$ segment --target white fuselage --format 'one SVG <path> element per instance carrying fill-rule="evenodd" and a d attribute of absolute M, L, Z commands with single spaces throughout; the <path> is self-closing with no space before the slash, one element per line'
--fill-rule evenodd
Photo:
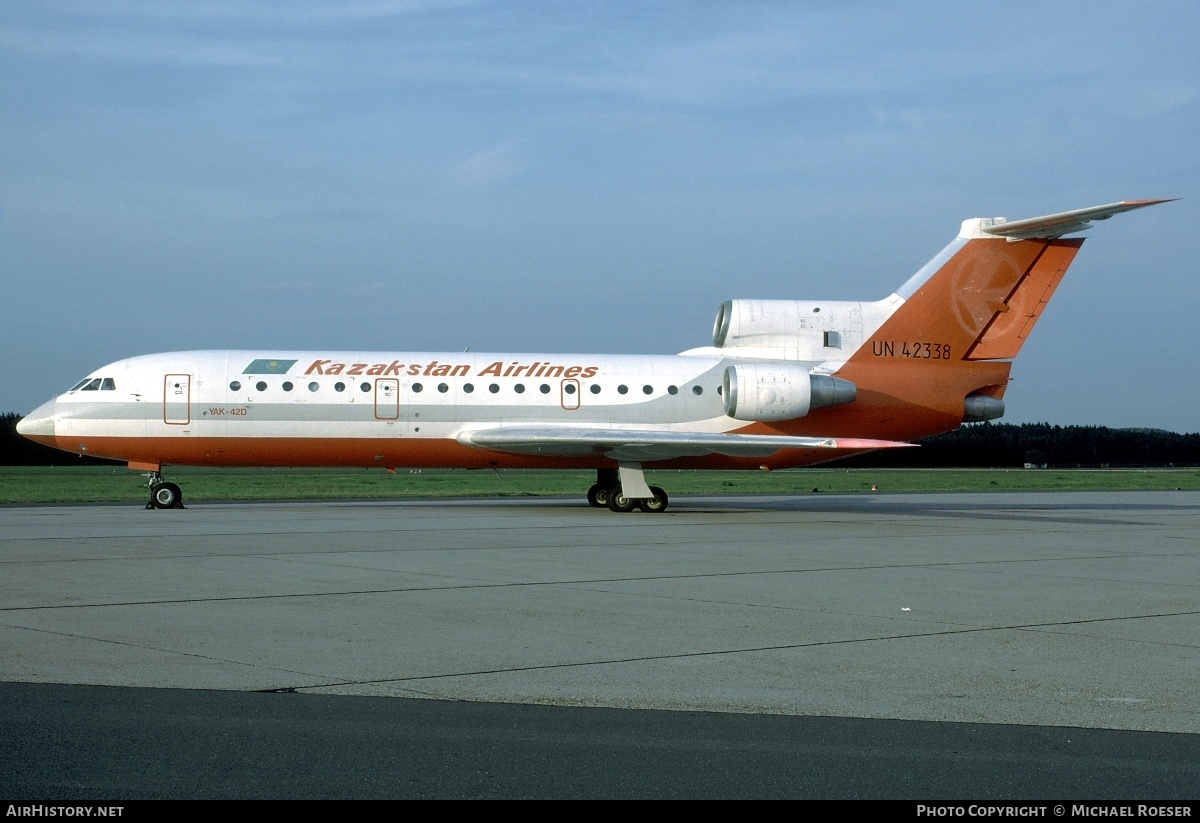
<path fill-rule="evenodd" d="M 527 456 L 491 454 L 459 445 L 460 435 L 473 429 L 518 425 L 616 426 L 715 433 L 744 429 L 748 424 L 724 414 L 722 378 L 727 359 L 715 356 L 629 356 L 439 353 L 193 351 L 139 356 L 107 365 L 26 418 L 25 430 L 51 428 L 58 447 L 138 464 L 454 466 L 551 465 Z M 596 466 L 599 455 L 572 462 Z"/>

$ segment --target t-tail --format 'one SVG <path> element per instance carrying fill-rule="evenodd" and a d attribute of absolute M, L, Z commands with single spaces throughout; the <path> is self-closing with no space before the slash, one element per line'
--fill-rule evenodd
<path fill-rule="evenodd" d="M 806 361 L 812 365 L 812 392 L 833 380 L 840 397 L 823 408 L 814 403 L 801 418 L 766 424 L 771 430 L 796 433 L 816 431 L 837 437 L 870 430 L 873 436 L 896 440 L 910 440 L 954 429 L 962 423 L 996 419 L 1005 413 L 1003 399 L 1011 365 L 1082 244 L 1083 238 L 1063 238 L 1116 214 L 1166 201 L 1160 199 L 1128 201 L 1030 219 L 978 218 L 965 221 L 956 239 L 889 297 L 874 303 L 802 301 L 728 301 L 718 315 L 713 347 L 730 358 Z"/>

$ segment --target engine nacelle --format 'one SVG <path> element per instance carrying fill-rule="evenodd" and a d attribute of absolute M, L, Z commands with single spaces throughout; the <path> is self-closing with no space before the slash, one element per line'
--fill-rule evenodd
<path fill-rule="evenodd" d="M 851 382 L 826 375 L 813 375 L 806 368 L 774 364 L 740 364 L 726 368 L 723 380 L 724 409 L 726 414 L 735 419 L 760 422 L 788 420 L 805 416 L 812 410 L 853 402 L 856 396 L 856 386 Z"/>
<path fill-rule="evenodd" d="M 799 338 L 821 339 L 826 331 L 845 332 L 850 322 L 851 311 L 855 313 L 854 324 L 860 326 L 861 304 L 780 300 L 728 300 L 721 305 L 714 323 L 713 345 L 718 348 L 751 348 L 766 349 L 795 348 Z"/>
<path fill-rule="evenodd" d="M 866 302 L 831 301 L 743 300 L 728 300 L 721 305 L 714 324 L 713 347 L 728 352 L 744 352 L 746 357 L 819 362 L 847 360 L 896 308 L 892 301 Z"/>

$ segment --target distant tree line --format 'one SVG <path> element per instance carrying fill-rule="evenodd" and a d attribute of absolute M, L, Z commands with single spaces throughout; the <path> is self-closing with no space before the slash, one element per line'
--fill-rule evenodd
<path fill-rule="evenodd" d="M 1116 429 L 1097 426 L 1059 426 L 1046 423 L 1006 424 L 981 423 L 965 425 L 957 430 L 918 441 L 920 448 L 886 450 L 842 460 L 839 465 L 868 468 L 1019 467 L 1029 464 L 1059 467 L 1091 467 L 1200 465 L 1200 433 L 1180 434 L 1157 429 L 1133 428 Z"/>
<path fill-rule="evenodd" d="M 887 450 L 841 460 L 838 465 L 867 468 L 964 467 L 1020 467 L 1027 463 L 1064 467 L 1200 465 L 1200 433 L 1181 434 L 1155 429 L 1114 429 L 1096 426 L 1055 426 L 1045 423 L 1015 425 L 983 423 L 963 426 L 958 430 L 919 441 L 920 448 Z M 0 465 L 107 465 L 116 462 L 62 452 L 27 440 L 16 433 L 17 413 L 0 414 Z"/>

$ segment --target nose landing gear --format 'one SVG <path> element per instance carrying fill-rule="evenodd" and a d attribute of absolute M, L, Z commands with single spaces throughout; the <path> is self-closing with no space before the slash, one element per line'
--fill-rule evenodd
<path fill-rule="evenodd" d="M 160 473 L 153 472 L 148 475 L 149 479 L 147 486 L 150 490 L 150 501 L 145 505 L 147 509 L 158 509 L 185 508 L 182 501 L 183 497 L 182 492 L 179 486 L 170 482 L 165 482 Z"/>

